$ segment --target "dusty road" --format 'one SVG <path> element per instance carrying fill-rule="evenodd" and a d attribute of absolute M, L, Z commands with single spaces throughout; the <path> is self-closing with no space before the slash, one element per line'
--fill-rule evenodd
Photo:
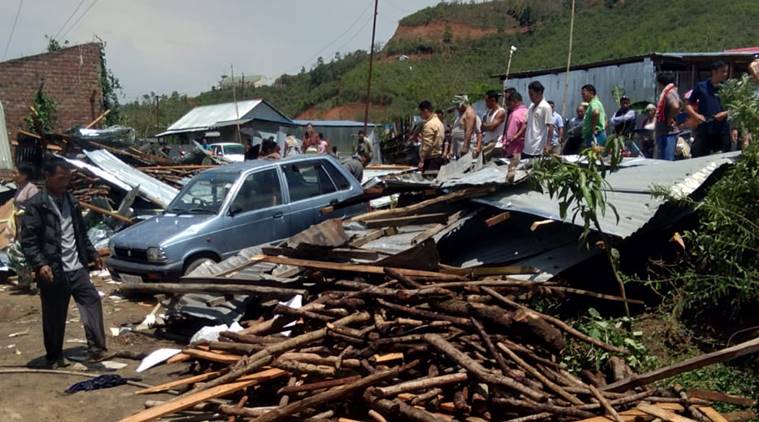
<path fill-rule="evenodd" d="M 0 421 L 6 422 L 13 421 L 116 421 L 143 408 L 146 400 L 166 400 L 173 396 L 165 395 L 137 396 L 133 393 L 139 388 L 126 385 L 108 389 L 66 395 L 64 391 L 68 386 L 86 378 L 64 375 L 30 374 L 0 374 Z M 22 366 L 44 359 L 39 296 L 20 293 L 7 284 L 1 284 L 0 289 L 0 371 Z M 95 286 L 104 293 L 103 302 L 105 323 L 109 352 L 127 350 L 139 352 L 151 351 L 160 347 L 178 347 L 170 342 L 160 341 L 141 334 L 128 333 L 112 338 L 109 328 L 126 323 L 139 323 L 152 308 L 155 303 L 145 302 L 118 301 L 108 297 L 117 286 L 96 277 Z M 144 383 L 157 384 L 171 380 L 171 375 L 186 369 L 184 364 L 158 367 L 142 373 L 135 373 L 139 361 L 117 358 L 113 361 L 127 363 L 127 367 L 114 372 L 125 377 L 139 377 Z M 79 320 L 77 309 L 72 299 L 70 306 L 64 348 L 69 355 L 83 349 L 84 332 Z"/>

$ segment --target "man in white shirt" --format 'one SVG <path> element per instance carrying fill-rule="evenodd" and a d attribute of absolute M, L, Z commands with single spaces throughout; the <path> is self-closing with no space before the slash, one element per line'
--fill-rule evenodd
<path fill-rule="evenodd" d="M 553 123 L 553 134 L 550 145 L 550 152 L 555 155 L 561 155 L 562 146 L 564 143 L 564 120 L 562 116 L 556 111 L 554 101 L 547 101 L 551 108 L 554 122 Z"/>
<path fill-rule="evenodd" d="M 553 138 L 554 120 L 552 109 L 543 96 L 544 88 L 542 84 L 537 81 L 533 81 L 528 86 L 528 91 L 529 97 L 532 102 L 528 110 L 527 117 L 527 126 L 525 138 L 525 144 L 522 156 L 526 158 L 535 158 L 540 156 L 545 152 L 550 152 L 551 140 Z"/>

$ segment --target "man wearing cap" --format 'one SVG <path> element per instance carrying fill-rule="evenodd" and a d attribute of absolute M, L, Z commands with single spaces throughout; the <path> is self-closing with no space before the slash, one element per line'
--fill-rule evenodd
<path fill-rule="evenodd" d="M 620 100 L 620 107 L 610 120 L 610 122 L 614 129 L 615 135 L 630 136 L 634 129 L 637 116 L 634 110 L 630 106 L 631 102 L 629 96 L 622 96 Z"/>
<path fill-rule="evenodd" d="M 501 138 L 505 131 L 506 117 L 506 112 L 499 104 L 500 94 L 494 90 L 489 90 L 486 95 L 485 101 L 488 111 L 482 124 L 482 136 L 477 145 L 476 152 L 477 156 L 481 151 L 483 155 L 483 161 L 488 161 L 492 158 L 497 142 Z"/>
<path fill-rule="evenodd" d="M 424 122 L 421 132 L 421 139 L 419 167 L 422 171 L 435 170 L 439 170 L 443 163 L 442 150 L 445 133 L 445 128 L 443 124 L 433 111 L 432 102 L 425 100 L 419 104 L 420 115 Z"/>

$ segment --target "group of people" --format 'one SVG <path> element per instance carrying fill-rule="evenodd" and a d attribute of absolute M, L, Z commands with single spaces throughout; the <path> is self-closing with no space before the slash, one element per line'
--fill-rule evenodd
<path fill-rule="evenodd" d="M 419 131 L 411 136 L 419 138 L 419 168 L 425 170 L 438 170 L 446 161 L 459 159 L 471 151 L 475 157 L 482 155 L 485 161 L 498 157 L 511 158 L 513 165 L 523 158 L 535 158 L 545 154 L 577 154 L 585 148 L 605 145 L 610 135 L 623 136 L 637 153 L 648 158 L 675 160 L 678 152 L 684 158 L 703 156 L 714 152 L 734 150 L 746 146 L 750 136 L 742 136 L 742 145 L 738 145 L 739 134 L 730 128 L 728 114 L 718 94 L 720 85 L 728 78 L 728 65 L 720 60 L 711 64 L 709 78 L 697 83 L 693 90 L 680 96 L 673 72 L 661 72 L 656 77 L 660 93 L 658 101 L 647 105 L 641 117 L 633 108 L 629 96 L 621 96 L 618 110 L 608 118 L 595 86 L 588 84 L 581 88 L 582 103 L 577 107 L 575 116 L 566 120 L 556 111 L 554 102 L 544 98 L 545 87 L 537 80 L 528 84 L 529 105 L 525 103 L 522 94 L 513 88 L 507 88 L 504 92 L 490 91 L 485 95 L 486 114 L 479 116 L 466 95 L 456 95 L 453 100 L 456 117 L 452 125 L 445 127 L 445 114 L 441 109 L 434 112 L 432 103 L 426 99 L 419 104 L 419 110 L 423 123 Z M 759 84 L 759 58 L 750 65 L 750 71 Z"/>

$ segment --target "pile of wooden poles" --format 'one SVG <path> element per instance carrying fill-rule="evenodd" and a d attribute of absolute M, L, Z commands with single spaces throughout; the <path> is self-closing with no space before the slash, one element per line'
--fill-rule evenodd
<path fill-rule="evenodd" d="M 647 388 L 651 383 L 680 372 L 757 351 L 759 339 L 648 374 L 630 375 L 629 367 L 593 384 L 582 380 L 565 370 L 559 363 L 567 335 L 607 351 L 612 356 L 625 356 L 628 351 L 585 335 L 559 319 L 536 311 L 519 302 L 519 297 L 530 284 L 515 280 L 469 280 L 438 282 L 428 277 L 413 277 L 387 267 L 383 276 L 332 279 L 301 308 L 293 308 L 274 301 L 261 304 L 267 316 L 247 323 L 243 332 L 223 332 L 218 341 L 208 341 L 190 345 L 171 361 L 198 360 L 194 375 L 145 390 L 141 394 L 179 390 L 183 393 L 174 400 L 162 402 L 122 420 L 126 422 L 144 421 L 190 414 L 214 420 L 276 421 L 281 420 L 464 421 L 611 420 L 722 421 L 707 399 L 692 397 L 684 390 Z"/>

